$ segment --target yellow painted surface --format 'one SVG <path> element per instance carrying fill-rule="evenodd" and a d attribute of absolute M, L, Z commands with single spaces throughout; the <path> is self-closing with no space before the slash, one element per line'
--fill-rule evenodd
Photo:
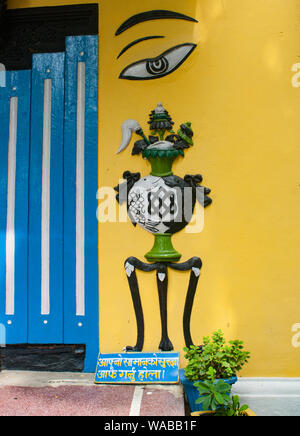
<path fill-rule="evenodd" d="M 173 166 L 176 175 L 200 173 L 204 176 L 204 184 L 212 189 L 213 204 L 205 212 L 205 227 L 201 234 L 188 234 L 184 231 L 174 237 L 174 247 L 183 254 L 183 261 L 195 255 L 201 257 L 203 266 L 192 316 L 192 335 L 195 343 L 200 344 L 203 336 L 221 327 L 228 339 L 241 338 L 253 355 L 242 376 L 300 376 L 300 349 L 292 345 L 292 326 L 300 321 L 300 89 L 292 86 L 292 66 L 300 61 L 300 0 L 143 0 L 102 0 L 100 4 L 99 186 L 116 186 L 124 170 L 139 171 L 144 175 L 149 174 L 149 165 L 140 157 L 131 157 L 129 149 L 116 156 L 121 137 L 120 126 L 125 119 L 135 118 L 145 127 L 150 112 L 161 100 L 177 124 L 190 120 L 195 132 L 195 146 Z M 136 329 L 134 312 L 123 264 L 127 257 L 133 255 L 141 259 L 152 246 L 152 235 L 128 223 L 107 223 L 99 225 L 100 289 L 100 352 L 120 352 L 125 345 L 135 345 Z M 159 55 L 167 49 L 184 42 L 196 42 L 198 47 L 186 62 L 174 73 L 158 80 L 140 81 L 119 80 L 118 76 L 124 67 L 138 60 Z M 160 319 L 155 274 L 139 273 L 145 320 L 145 351 L 156 351 L 160 340 Z M 187 273 L 170 272 L 168 300 L 169 334 L 176 350 L 183 349 L 182 315 L 188 280 Z M 178 11 L 198 18 L 199 24 L 181 21 L 164 20 L 139 24 L 116 38 L 115 31 L 123 21 L 138 12 L 162 8 Z M 32 1 L 10 0 L 9 7 L 18 7 L 83 3 L 78 1 Z M 128 42 L 147 35 L 166 35 L 165 39 L 147 41 L 130 49 L 117 61 L 117 55 Z"/>

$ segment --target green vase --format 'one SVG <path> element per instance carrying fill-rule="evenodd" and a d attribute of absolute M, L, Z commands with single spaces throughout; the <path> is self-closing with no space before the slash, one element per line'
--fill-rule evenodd
<path fill-rule="evenodd" d="M 171 238 L 173 234 L 155 234 L 154 236 L 155 238 L 154 245 L 150 252 L 145 255 L 146 259 L 151 262 L 176 262 L 180 260 L 182 255 L 174 249 Z"/>

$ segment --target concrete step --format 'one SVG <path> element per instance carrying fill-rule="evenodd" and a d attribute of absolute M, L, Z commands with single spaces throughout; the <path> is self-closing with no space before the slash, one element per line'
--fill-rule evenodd
<path fill-rule="evenodd" d="M 260 377 L 258 378 L 239 378 L 237 383 L 233 387 L 231 394 L 238 395 L 242 404 L 246 404 L 259 416 L 300 416 L 300 378 L 277 377 L 273 378 Z"/>

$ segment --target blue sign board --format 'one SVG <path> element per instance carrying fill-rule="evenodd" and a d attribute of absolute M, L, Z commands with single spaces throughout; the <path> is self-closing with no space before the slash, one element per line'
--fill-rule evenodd
<path fill-rule="evenodd" d="M 179 353 L 123 353 L 119 354 L 100 354 L 98 358 L 95 379 L 95 383 L 126 384 L 151 384 L 178 383 L 179 379 Z"/>

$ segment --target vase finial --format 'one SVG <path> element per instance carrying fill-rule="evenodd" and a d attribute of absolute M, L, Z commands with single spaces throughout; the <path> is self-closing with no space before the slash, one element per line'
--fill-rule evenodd
<path fill-rule="evenodd" d="M 156 110 L 155 108 L 155 113 L 157 114 L 166 112 L 165 111 L 165 110 L 162 103 L 160 101 L 157 105 Z"/>

